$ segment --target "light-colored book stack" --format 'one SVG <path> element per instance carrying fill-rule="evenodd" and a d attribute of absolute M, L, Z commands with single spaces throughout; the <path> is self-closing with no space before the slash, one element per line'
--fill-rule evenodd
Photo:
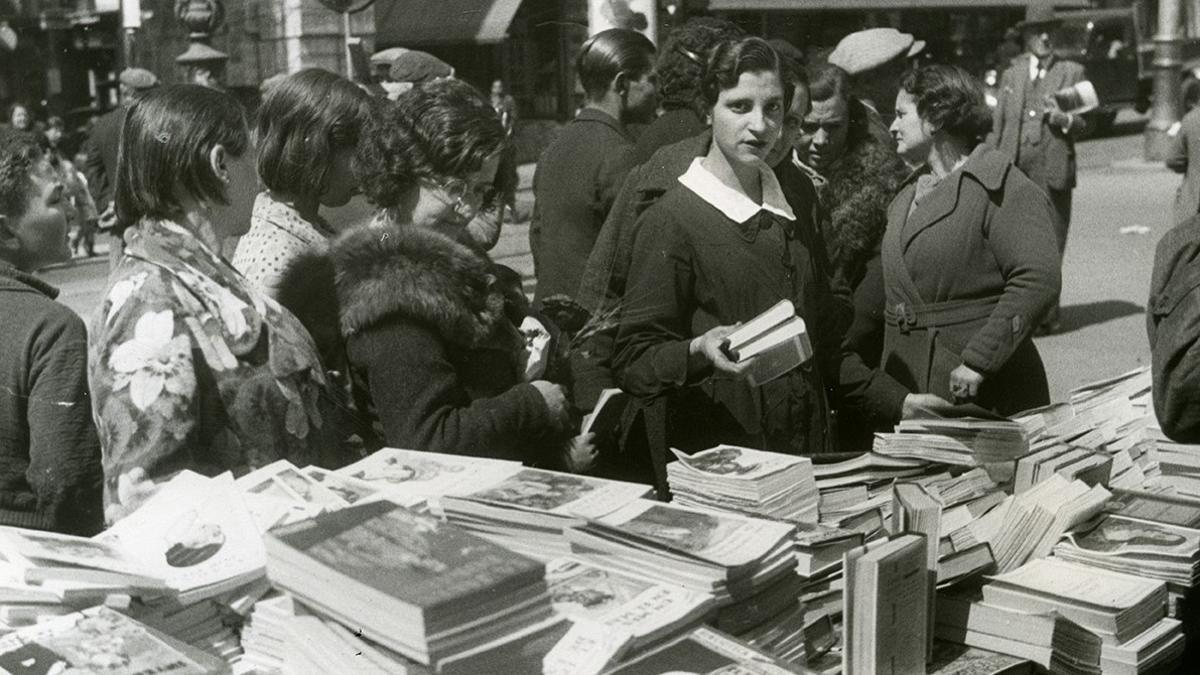
<path fill-rule="evenodd" d="M 445 496 L 440 500 L 448 520 L 490 540 L 514 550 L 543 561 L 569 554 L 571 550 L 563 531 L 590 518 L 599 518 L 651 493 L 651 488 L 646 485 L 529 468 L 525 468 L 488 487 L 455 497 Z"/>
<path fill-rule="evenodd" d="M 430 510 L 440 514 L 440 497 L 460 496 L 489 487 L 522 470 L 520 462 L 460 455 L 451 455 L 385 447 L 355 463 L 337 470 L 334 474 L 371 485 L 399 504 L 417 498 L 428 499 Z"/>
<path fill-rule="evenodd" d="M 1013 491 L 1019 494 L 1048 479 L 1050 475 L 1058 474 L 1069 480 L 1078 479 L 1089 485 L 1109 485 L 1114 466 L 1114 456 L 1104 452 L 1051 440 L 1043 446 L 1016 460 Z"/>
<path fill-rule="evenodd" d="M 952 543 L 956 550 L 985 542 L 989 544 L 998 570 L 1004 572 L 1014 569 L 1029 560 L 1046 556 L 1063 534 L 1080 526 L 1101 512 L 1110 494 L 1100 486 L 1088 486 L 1080 480 L 1069 481 L 1056 473 L 1046 481 L 1021 494 L 1007 497 L 1002 503 L 968 524 L 950 532 Z"/>
<path fill-rule="evenodd" d="M 684 506 L 740 513 L 747 515 L 796 522 L 815 523 L 818 519 L 818 493 L 811 459 L 733 446 L 722 445 L 691 455 L 672 449 L 677 461 L 667 464 L 667 474 L 673 501 Z"/>
<path fill-rule="evenodd" d="M 217 675 L 231 672 L 227 662 L 182 643 L 116 611 L 100 606 L 69 614 L 18 630 L 0 638 L 0 671 L 8 673 L 105 673 L 122 674 L 145 673 L 187 673 L 193 675 Z"/>
<path fill-rule="evenodd" d="M 707 627 L 700 627 L 695 629 L 653 652 L 633 658 L 609 671 L 607 675 L 658 675 L 675 672 L 708 673 L 743 673 L 757 675 L 778 675 L 797 674 L 805 672 L 800 666 L 782 660 L 718 630 Z"/>
<path fill-rule="evenodd" d="M 791 301 L 783 300 L 747 322 L 727 337 L 721 347 L 732 362 L 747 365 L 742 376 L 753 386 L 759 386 L 784 375 L 812 358 L 814 353 L 803 319 L 797 315 Z"/>
<path fill-rule="evenodd" d="M 542 564 L 491 543 L 457 527 L 386 501 L 377 501 L 353 506 L 270 531 L 266 539 L 269 573 L 274 586 L 289 593 L 317 613 L 353 629 L 387 649 L 444 673 L 476 673 L 485 664 L 499 671 L 523 672 L 538 666 L 552 644 L 566 632 L 566 624 L 552 610 Z"/>
<path fill-rule="evenodd" d="M 803 616 L 800 600 L 803 580 L 795 574 L 794 527 L 790 524 L 643 500 L 639 500 L 615 512 L 573 528 L 566 532 L 574 553 L 591 563 L 666 584 L 677 584 L 714 597 L 716 609 L 711 624 L 734 635 L 753 634 L 792 651 L 802 642 Z"/>
<path fill-rule="evenodd" d="M 895 428 L 894 433 L 876 433 L 873 452 L 890 457 L 917 459 L 933 463 L 972 467 L 993 463 L 1012 461 L 1027 453 L 1029 445 L 1022 426 L 1014 421 L 970 418 L 935 418 L 929 419 L 902 420 Z"/>
<path fill-rule="evenodd" d="M 1024 612 L 984 603 L 977 594 L 955 590 L 938 592 L 935 634 L 938 639 L 1028 659 L 1050 672 L 1068 675 L 1093 675 L 1100 672 L 1101 640 L 1097 635 L 1055 612 Z"/>
<path fill-rule="evenodd" d="M 1103 644 L 1101 654 L 1101 668 L 1104 675 L 1140 675 L 1144 673 L 1164 672 L 1162 668 L 1180 664 L 1178 662 L 1186 647 L 1186 640 L 1182 625 L 1179 621 L 1168 618 L 1163 619 L 1141 634 L 1122 644 Z"/>
<path fill-rule="evenodd" d="M 1154 445 L 1155 455 L 1159 465 L 1160 473 L 1159 484 L 1170 488 L 1180 496 L 1200 500 L 1200 445 L 1179 443 L 1168 439 L 1158 426 L 1154 426 L 1148 431 L 1148 435 Z"/>
<path fill-rule="evenodd" d="M 546 577 L 554 610 L 574 622 L 591 622 L 603 625 L 611 630 L 628 632 L 630 638 L 628 648 L 635 652 L 651 648 L 665 640 L 669 640 L 703 623 L 710 615 L 715 603 L 713 597 L 678 585 L 651 581 L 641 577 L 599 567 L 580 558 L 560 558 L 552 561 L 546 566 Z"/>
<path fill-rule="evenodd" d="M 1054 549 L 1055 558 L 1080 563 L 1103 569 L 1165 581 L 1173 594 L 1184 595 L 1194 588 L 1200 576 L 1200 531 L 1193 529 L 1106 514 L 1085 530 L 1068 534 Z"/>
<path fill-rule="evenodd" d="M 924 673 L 927 659 L 929 607 L 934 590 L 930 585 L 927 570 L 927 540 L 923 535 L 906 533 L 873 542 L 846 553 L 844 563 L 845 585 L 845 603 L 843 633 L 843 671 L 849 673 Z"/>
<path fill-rule="evenodd" d="M 990 578 L 982 588 L 982 600 L 987 604 L 1022 612 L 1033 613 L 1054 611 L 1097 634 L 1105 644 L 1121 644 L 1143 633 L 1166 616 L 1167 591 L 1164 582 L 1104 570 L 1051 558 L 1034 560 L 1014 570 Z"/>

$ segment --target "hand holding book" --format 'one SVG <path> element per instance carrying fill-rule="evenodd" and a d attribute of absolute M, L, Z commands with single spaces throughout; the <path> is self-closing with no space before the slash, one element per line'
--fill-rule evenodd
<path fill-rule="evenodd" d="M 743 363 L 737 363 L 731 359 L 725 348 L 729 336 L 741 327 L 741 323 L 734 325 L 718 326 L 693 339 L 689 346 L 689 356 L 702 359 L 716 371 L 739 378 L 747 366 Z"/>

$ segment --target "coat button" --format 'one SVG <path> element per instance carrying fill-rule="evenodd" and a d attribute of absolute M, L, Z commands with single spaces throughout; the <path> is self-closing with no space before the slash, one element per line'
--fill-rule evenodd
<path fill-rule="evenodd" d="M 1036 117 L 1037 113 L 1035 112 L 1037 111 L 1031 110 L 1029 112 L 1029 117 L 1032 118 Z"/>

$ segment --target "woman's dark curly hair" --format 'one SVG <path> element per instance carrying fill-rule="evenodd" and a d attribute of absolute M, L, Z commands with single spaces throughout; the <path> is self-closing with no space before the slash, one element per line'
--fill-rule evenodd
<path fill-rule="evenodd" d="M 901 88 L 913 98 L 920 118 L 939 130 L 966 141 L 974 148 L 992 129 L 992 115 L 986 103 L 982 86 L 971 74 L 958 65 L 929 65 L 909 72 L 902 81 Z"/>
<path fill-rule="evenodd" d="M 287 76 L 272 86 L 257 113 L 257 170 L 264 185 L 270 190 L 285 195 L 319 195 L 323 189 L 325 178 L 334 156 L 340 151 L 356 147 L 369 111 L 369 95 L 355 84 L 331 72 L 316 68 L 308 68 Z"/>
<path fill-rule="evenodd" d="M 736 40 L 745 36 L 745 32 L 730 22 L 713 18 L 693 18 L 671 32 L 659 52 L 656 67 L 660 103 L 665 110 L 692 108 L 698 110 L 704 107 L 702 84 L 710 52 L 719 44 Z"/>
<path fill-rule="evenodd" d="M 378 99 L 374 101 L 370 117 L 364 129 L 353 166 L 364 194 L 375 205 L 385 209 L 396 206 L 419 179 L 464 178 L 479 170 L 486 159 L 502 149 L 507 138 L 498 115 L 488 100 L 474 87 L 460 80 L 444 79 L 427 82 L 403 94 L 394 102 Z M 497 193 L 504 194 L 504 172 L 497 172 Z"/>
<path fill-rule="evenodd" d="M 716 104 L 721 91 L 736 87 L 742 73 L 773 72 L 777 75 L 784 94 L 783 110 L 790 109 L 795 83 L 790 70 L 767 41 L 757 37 L 748 37 L 737 40 L 718 44 L 710 54 L 702 87 L 705 103 L 709 109 Z"/>

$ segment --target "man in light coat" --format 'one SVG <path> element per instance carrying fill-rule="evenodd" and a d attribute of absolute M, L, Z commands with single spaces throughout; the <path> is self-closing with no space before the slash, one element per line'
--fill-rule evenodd
<path fill-rule="evenodd" d="M 1052 35 L 1059 22 L 1050 3 L 1034 2 L 1027 7 L 1026 19 L 1018 25 L 1025 39 L 1026 52 L 1014 60 L 1001 77 L 999 99 L 994 114 L 993 129 L 988 139 L 990 144 L 1003 152 L 1049 196 L 1056 214 L 1056 230 L 1060 254 L 1065 250 L 1071 215 L 1072 191 L 1076 183 L 1076 163 L 1074 141 L 1087 129 L 1084 117 L 1061 110 L 1053 95 L 1086 79 L 1085 70 L 1081 64 L 1057 58 L 1053 49 Z M 1042 326 L 1042 333 L 1055 332 L 1058 327 L 1057 307 Z"/>

